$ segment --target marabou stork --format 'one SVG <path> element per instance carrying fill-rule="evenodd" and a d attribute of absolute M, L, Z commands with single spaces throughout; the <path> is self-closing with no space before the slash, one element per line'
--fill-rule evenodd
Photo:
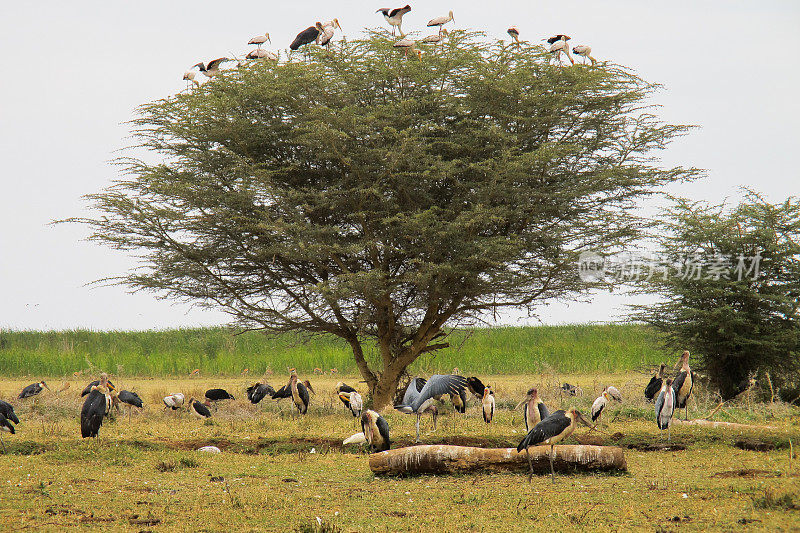
<path fill-rule="evenodd" d="M 691 395 L 693 387 L 693 375 L 688 362 L 690 354 L 688 350 L 683 352 L 679 361 L 680 366 L 680 370 L 673 383 L 672 386 L 675 391 L 676 401 L 676 409 L 685 408 L 685 420 L 688 420 L 688 400 Z"/>
<path fill-rule="evenodd" d="M 486 423 L 491 423 L 494 414 L 495 408 L 495 401 L 494 396 L 492 393 L 491 388 L 488 384 L 484 390 L 484 395 L 482 401 L 482 410 L 483 418 Z"/>
<path fill-rule="evenodd" d="M 101 381 L 99 380 L 95 380 L 88 384 L 82 391 L 80 396 L 83 397 L 87 395 L 91 392 L 92 388 L 100 385 Z M 109 389 L 114 389 L 115 385 L 109 379 L 107 382 Z"/>
<path fill-rule="evenodd" d="M 339 396 L 342 401 L 346 401 L 348 406 L 354 417 L 358 418 L 361 414 L 363 409 L 363 400 L 361 396 L 358 392 L 354 391 L 352 392 L 340 392 Z"/>
<path fill-rule="evenodd" d="M 553 462 L 554 445 L 570 436 L 576 428 L 579 421 L 588 427 L 592 427 L 574 407 L 567 410 L 557 410 L 530 430 L 517 447 L 518 453 L 525 449 L 530 467 L 529 482 L 533 479 L 533 468 L 528 449 L 531 446 L 540 444 L 551 445 L 550 456 L 551 475 L 553 482 L 555 482 Z"/>
<path fill-rule="evenodd" d="M 534 427 L 540 422 L 549 416 L 549 412 L 545 404 L 538 396 L 538 392 L 536 388 L 530 388 L 527 394 L 527 399 L 523 400 L 524 404 L 524 416 L 526 432 L 530 431 Z"/>
<path fill-rule="evenodd" d="M 432 19 L 428 22 L 427 27 L 434 27 L 439 26 L 439 32 L 441 35 L 443 25 L 451 21 L 455 21 L 452 9 L 447 16 L 442 16 L 436 17 Z"/>
<path fill-rule="evenodd" d="M 280 57 L 279 52 L 258 48 L 251 51 L 246 55 L 246 59 L 262 59 L 266 58 L 272 61 L 278 61 Z"/>
<path fill-rule="evenodd" d="M 424 52 L 416 47 L 417 42 L 411 39 L 404 38 L 395 42 L 392 47 L 404 50 L 405 56 L 408 59 L 409 52 L 412 51 L 416 53 L 420 61 L 423 53 Z"/>
<path fill-rule="evenodd" d="M 246 391 L 248 400 L 253 404 L 258 404 L 261 400 L 267 396 L 273 397 L 275 393 L 274 388 L 270 385 L 260 381 L 247 388 Z"/>
<path fill-rule="evenodd" d="M 317 22 L 314 26 L 309 27 L 297 34 L 297 35 L 289 47 L 291 51 L 296 51 L 302 46 L 304 46 L 313 42 L 317 42 L 323 28 L 321 22 Z"/>
<path fill-rule="evenodd" d="M 466 388 L 461 388 L 458 392 L 449 394 L 452 403 L 456 412 L 461 413 L 466 413 L 467 403 L 467 399 Z"/>
<path fill-rule="evenodd" d="M 581 396 L 583 393 L 582 389 L 578 386 L 569 384 L 565 382 L 560 388 L 562 392 L 567 394 L 571 396 L 576 396 L 580 392 Z"/>
<path fill-rule="evenodd" d="M 220 74 L 220 68 L 223 62 L 233 61 L 231 59 L 226 57 L 222 57 L 210 61 L 205 65 L 202 61 L 196 64 L 191 68 L 198 68 L 206 77 L 212 78 Z M 193 375 L 199 374 L 199 368 L 192 372 Z"/>
<path fill-rule="evenodd" d="M 395 28 L 399 29 L 401 37 L 405 35 L 402 30 L 402 19 L 405 14 L 411 11 L 410 5 L 403 6 L 405 7 L 392 9 L 386 8 L 381 8 L 376 11 L 376 13 L 382 13 L 385 19 L 392 27 L 392 35 L 395 36 Z"/>
<path fill-rule="evenodd" d="M 104 418 L 109 411 L 112 404 L 111 389 L 106 374 L 101 374 L 98 384 L 91 386 L 90 391 L 87 395 L 81 410 L 81 432 L 82 438 L 95 438 L 97 437 Z"/>
<path fill-rule="evenodd" d="M 302 381 L 302 384 L 307 388 L 310 393 L 315 395 L 316 393 L 313 388 L 309 380 L 307 379 Z"/>
<path fill-rule="evenodd" d="M 416 414 L 416 442 L 419 442 L 419 426 L 421 414 L 432 402 L 435 396 L 446 394 L 458 393 L 466 387 L 467 380 L 463 376 L 457 375 L 434 375 L 418 390 L 417 385 L 419 378 L 414 378 L 408 386 L 405 392 L 402 404 L 394 406 L 394 408 L 406 414 Z"/>
<path fill-rule="evenodd" d="M 206 391 L 204 395 L 206 401 L 211 402 L 215 402 L 227 400 L 236 400 L 233 396 L 224 389 L 218 388 L 214 388 Z"/>
<path fill-rule="evenodd" d="M 426 36 L 419 42 L 429 44 L 437 44 L 444 41 L 443 40 L 447 37 L 448 33 L 448 29 L 443 29 L 437 34 Z"/>
<path fill-rule="evenodd" d="M 14 409 L 12 405 L 4 401 L 0 400 L 0 413 L 6 418 L 16 424 L 19 424 L 19 420 L 17 416 L 14 411 Z"/>
<path fill-rule="evenodd" d="M 295 406 L 300 414 L 306 415 L 310 399 L 309 395 L 309 391 L 306 385 L 299 381 L 296 371 L 293 369 L 290 378 L 289 387 L 292 399 Z"/>
<path fill-rule="evenodd" d="M 0 445 L 1 443 L 4 455 L 6 451 L 3 439 L 2 438 L 2 433 L 7 432 L 11 434 L 15 434 L 15 427 L 5 415 L 0 411 Z"/>
<path fill-rule="evenodd" d="M 519 37 L 520 33 L 517 27 L 516 26 L 512 26 L 507 29 L 507 32 L 515 42 L 515 44 L 519 45 L 520 43 Z"/>
<path fill-rule="evenodd" d="M 352 392 L 356 392 L 356 389 L 342 382 L 338 382 L 335 388 L 339 398 L 347 409 L 350 409 L 349 400 L 349 396 L 343 396 L 342 393 L 348 394 Z"/>
<path fill-rule="evenodd" d="M 188 70 L 184 72 L 182 79 L 187 82 L 186 86 L 187 90 L 190 89 L 192 84 L 199 86 L 199 82 L 195 79 L 196 75 L 194 71 Z"/>
<path fill-rule="evenodd" d="M 376 412 L 372 410 L 367 410 L 362 413 L 361 418 L 362 432 L 354 435 L 345 440 L 343 444 L 363 443 L 367 442 L 370 446 L 371 451 L 377 452 L 389 450 L 391 445 L 389 433 L 389 426 L 385 419 Z"/>
<path fill-rule="evenodd" d="M 118 401 L 124 403 L 128 405 L 129 419 L 130 419 L 132 408 L 135 407 L 141 409 L 143 408 L 143 403 L 141 399 L 137 393 L 125 390 L 121 390 L 117 396 Z"/>
<path fill-rule="evenodd" d="M 271 43 L 270 33 L 265 32 L 265 34 L 256 36 L 250 39 L 248 43 L 250 45 L 256 44 L 259 50 L 263 44 L 268 41 Z"/>
<path fill-rule="evenodd" d="M 467 380 L 467 389 L 478 399 L 482 399 L 484 391 L 485 386 L 478 377 L 468 377 Z"/>
<path fill-rule="evenodd" d="M 18 395 L 18 399 L 23 399 L 35 396 L 41 393 L 44 388 L 50 390 L 48 386 L 45 381 L 39 381 L 41 382 L 31 384 L 23 388 L 22 392 Z"/>
<path fill-rule="evenodd" d="M 549 49 L 550 53 L 554 55 L 558 60 L 561 65 L 561 53 L 564 53 L 574 66 L 574 61 L 570 54 L 570 49 L 567 41 L 571 39 L 569 36 L 560 34 L 547 39 L 547 42 L 551 45 Z"/>
<path fill-rule="evenodd" d="M 166 408 L 164 409 L 169 408 L 175 411 L 179 409 L 183 406 L 185 398 L 182 393 L 174 393 L 163 398 L 163 402 Z"/>
<path fill-rule="evenodd" d="M 657 424 L 660 430 L 668 429 L 668 440 L 671 440 L 671 433 L 670 429 L 676 403 L 675 392 L 672 386 L 672 380 L 668 378 L 663 385 L 657 398 L 655 404 L 655 412 Z"/>
<path fill-rule="evenodd" d="M 206 419 L 212 417 L 211 412 L 209 409 L 210 405 L 210 401 L 201 402 L 195 398 L 191 397 L 188 402 L 187 408 L 192 415 L 197 418 L 202 419 Z"/>
<path fill-rule="evenodd" d="M 657 374 L 653 376 L 644 391 L 645 398 L 649 401 L 653 401 L 656 395 L 661 389 L 661 388 L 665 374 L 666 364 L 661 363 Z"/>
<path fill-rule="evenodd" d="M 592 50 L 590 46 L 586 45 L 578 45 L 572 48 L 572 52 L 577 55 L 590 60 L 592 65 L 596 65 L 596 60 L 591 55 Z"/>

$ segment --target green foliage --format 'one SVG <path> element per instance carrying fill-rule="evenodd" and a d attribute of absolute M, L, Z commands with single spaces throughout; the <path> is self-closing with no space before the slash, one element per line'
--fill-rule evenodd
<path fill-rule="evenodd" d="M 70 375 L 74 372 L 85 372 L 87 378 L 105 370 L 119 376 L 163 376 L 186 375 L 197 367 L 203 375 L 238 375 L 247 367 L 251 376 L 261 376 L 268 368 L 279 374 L 294 366 L 302 374 L 311 374 L 316 367 L 326 372 L 335 367 L 342 375 L 358 373 L 350 351 L 334 336 L 321 336 L 302 339 L 292 334 L 269 336 L 256 332 L 247 332 L 239 335 L 227 328 L 206 328 L 135 332 L 63 331 L 58 332 L 0 331 L 0 374 L 7 376 L 31 376 Z M 422 357 L 411 367 L 410 372 L 449 373 L 455 367 L 474 374 L 541 372 L 551 370 L 559 372 L 618 372 L 655 364 L 664 359 L 657 336 L 650 330 L 640 325 L 566 325 L 560 326 L 485 328 L 457 330 L 451 335 L 451 347 Z M 220 347 L 214 358 L 208 357 L 203 348 L 211 343 Z M 378 359 L 373 345 L 366 350 L 370 360 Z"/>
<path fill-rule="evenodd" d="M 96 218 L 79 220 L 92 227 L 91 239 L 138 254 L 141 267 L 116 280 L 132 287 L 224 310 L 245 327 L 281 332 L 298 331 L 334 334 L 349 343 L 362 376 L 385 403 L 404 369 L 422 354 L 448 346 L 445 342 L 432 343 L 448 326 L 475 322 L 500 307 L 534 308 L 547 299 L 572 297 L 586 287 L 577 277 L 576 260 L 581 251 L 613 252 L 637 237 L 644 222 L 633 213 L 636 201 L 671 182 L 696 176 L 694 170 L 658 168 L 651 155 L 687 129 L 658 122 L 646 104 L 656 87 L 615 65 L 565 68 L 553 65 L 542 47 L 482 41 L 480 33 L 452 32 L 445 44 L 420 59 L 403 57 L 382 33 L 342 43 L 333 53 L 317 51 L 282 64 L 255 62 L 220 76 L 191 93 L 175 95 L 143 106 L 133 124 L 137 147 L 150 151 L 146 159 L 121 159 L 127 176 L 113 187 L 89 197 L 100 214 Z M 378 346 L 379 365 L 368 364 L 361 343 Z M 206 354 L 213 359 L 217 347 L 209 346 Z"/>
<path fill-rule="evenodd" d="M 681 201 L 667 212 L 663 225 L 666 234 L 660 239 L 661 253 L 678 269 L 666 276 L 659 274 L 652 277 L 642 290 L 659 292 L 665 299 L 656 305 L 636 308 L 635 318 L 645 321 L 664 333 L 669 344 L 679 349 L 687 348 L 696 353 L 714 383 L 726 399 L 740 391 L 750 377 L 770 371 L 773 383 L 797 388 L 800 366 L 800 199 L 790 198 L 781 204 L 772 205 L 752 191 L 741 204 L 733 208 Z M 753 258 L 759 256 L 757 277 Z M 705 270 L 695 272 L 692 267 L 700 264 Z M 744 270 L 739 272 L 741 257 Z"/>

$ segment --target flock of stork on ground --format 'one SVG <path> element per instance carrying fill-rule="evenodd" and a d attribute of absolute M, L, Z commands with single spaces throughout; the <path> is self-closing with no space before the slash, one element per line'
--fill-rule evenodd
<path fill-rule="evenodd" d="M 401 413 L 416 415 L 416 442 L 420 442 L 420 419 L 423 414 L 431 414 L 435 430 L 438 411 L 435 401 L 441 401 L 448 396 L 456 412 L 466 413 L 468 391 L 480 401 L 483 419 L 487 424 L 492 422 L 495 411 L 494 391 L 477 377 L 466 377 L 455 373 L 448 375 L 436 374 L 427 379 L 416 377 L 410 380 L 400 404 L 393 407 Z M 597 429 L 574 407 L 550 413 L 535 388 L 530 388 L 526 398 L 516 406 L 523 406 L 526 434 L 517 447 L 518 452 L 542 444 L 550 446 L 551 473 L 553 477 L 553 446 L 571 435 L 579 423 Z M 679 361 L 680 368 L 674 380 L 670 378 L 664 379 L 666 365 L 661 364 L 658 372 L 645 387 L 644 395 L 649 401 L 655 399 L 655 417 L 659 430 L 669 430 L 675 408 L 685 408 L 688 419 L 687 403 L 693 389 L 693 376 L 688 361 L 690 352 L 684 351 Z M 124 403 L 131 407 L 143 408 L 143 401 L 134 391 L 118 390 L 103 372 L 99 379 L 88 384 L 81 395 L 86 397 L 81 410 L 81 434 L 83 438 L 96 437 L 105 418 Z M 376 411 L 364 408 L 363 398 L 355 388 L 340 381 L 334 390 L 343 404 L 360 421 L 362 431 L 344 440 L 344 444 L 365 443 L 375 452 L 389 450 L 391 445 L 388 421 Z M 307 414 L 313 387 L 307 379 L 301 382 L 295 369 L 291 369 L 288 383 L 276 390 L 263 379 L 246 388 L 246 396 L 251 403 L 257 404 L 267 397 L 276 400 L 290 397 L 300 416 Z M 184 393 L 174 393 L 162 398 L 165 409 L 176 411 L 184 407 L 194 416 L 201 419 L 210 418 L 212 402 L 236 399 L 224 389 L 216 388 L 207 390 L 203 401 L 191 397 L 186 403 Z M 607 386 L 591 406 L 591 421 L 598 424 L 610 400 L 622 402 L 622 396 L 616 387 Z M 15 425 L 20 422 L 11 404 L 0 400 L 0 444 L 3 431 L 15 434 Z M 36 396 L 49 386 L 42 381 L 25 387 L 17 397 L 21 400 Z M 575 396 L 577 387 L 564 383 L 562 390 Z"/>
<path fill-rule="evenodd" d="M 413 52 L 420 60 L 425 51 L 418 48 L 418 44 L 428 44 L 437 45 L 447 38 L 448 30 L 443 28 L 444 25 L 454 21 L 453 10 L 448 15 L 435 17 L 428 22 L 427 27 L 438 28 L 438 33 L 426 36 L 418 40 L 407 38 L 402 29 L 403 16 L 411 10 L 411 5 L 395 9 L 381 8 L 375 13 L 381 13 L 392 28 L 392 36 L 399 30 L 400 38 L 392 45 L 398 49 L 403 50 L 406 56 Z M 313 43 L 329 49 L 337 29 L 343 32 L 338 18 L 323 22 L 317 22 L 299 33 L 289 46 L 290 53 Z M 549 45 L 549 52 L 562 64 L 561 55 L 565 55 L 572 65 L 576 63 L 569 52 L 591 61 L 592 66 L 597 62 L 591 54 L 592 50 L 589 45 L 578 45 L 570 48 L 568 41 L 572 38 L 562 33 L 545 39 Z M 189 84 L 200 85 L 196 78 L 195 68 L 211 79 L 220 74 L 222 65 L 227 62 L 236 61 L 240 66 L 243 62 L 237 58 L 220 57 L 207 63 L 199 62 L 185 72 L 183 78 Z M 245 60 L 255 60 L 264 59 L 274 61 L 280 60 L 280 52 L 261 48 L 267 42 L 272 42 L 268 32 L 262 35 L 258 35 L 249 40 L 248 44 L 257 46 L 246 54 Z M 516 45 L 520 45 L 520 31 L 515 25 L 506 29 Z"/>

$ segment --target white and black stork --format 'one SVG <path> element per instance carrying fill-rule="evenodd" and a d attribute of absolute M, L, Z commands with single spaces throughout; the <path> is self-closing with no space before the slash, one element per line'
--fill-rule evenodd
<path fill-rule="evenodd" d="M 645 388 L 644 393 L 645 398 L 649 401 L 653 401 L 654 399 L 661 389 L 663 381 L 665 374 L 666 365 L 663 363 L 661 363 L 658 371 L 652 378 Z"/>
<path fill-rule="evenodd" d="M 550 445 L 551 449 L 549 455 L 552 479 L 555 483 L 553 461 L 554 445 L 568 438 L 575 430 L 579 422 L 588 427 L 592 427 L 574 407 L 567 410 L 558 410 L 543 420 L 527 433 L 518 446 L 516 451 L 520 452 L 524 449 L 527 455 L 530 468 L 529 483 L 532 479 L 533 473 L 533 467 L 528 448 L 540 444 Z"/>
<path fill-rule="evenodd" d="M 672 386 L 675 391 L 676 401 L 676 409 L 685 408 L 685 420 L 688 420 L 688 401 L 691 395 L 693 387 L 693 375 L 688 362 L 690 354 L 688 350 L 683 352 L 679 361 L 680 369 L 678 374 L 673 382 Z"/>
<path fill-rule="evenodd" d="M 352 413 L 354 417 L 358 418 L 362 414 L 363 408 L 363 400 L 361 395 L 356 391 L 350 392 L 339 392 L 339 398 L 344 402 L 346 402 L 346 404 Z"/>
<path fill-rule="evenodd" d="M 376 13 L 382 13 L 385 19 L 392 27 L 392 35 L 395 35 L 395 28 L 399 29 L 401 37 L 405 35 L 402 30 L 402 19 L 405 14 L 411 11 L 410 5 L 403 6 L 405 7 L 392 9 L 386 8 L 381 8 L 376 11 Z"/>
<path fill-rule="evenodd" d="M 321 25 L 321 31 L 318 42 L 319 45 L 328 48 L 334 35 L 335 31 L 337 28 L 341 31 L 343 31 L 341 27 L 337 18 L 335 18 L 326 22 Z"/>
<path fill-rule="evenodd" d="M 271 43 L 271 40 L 269 32 L 264 32 L 266 33 L 262 35 L 258 35 L 254 37 L 249 40 L 248 44 L 251 45 L 256 44 L 259 50 L 263 44 L 268 41 Z"/>
<path fill-rule="evenodd" d="M 592 50 L 590 46 L 586 45 L 578 45 L 572 48 L 572 52 L 577 55 L 590 60 L 592 65 L 596 65 L 596 61 L 591 54 Z"/>
<path fill-rule="evenodd" d="M 176 411 L 182 407 L 184 403 L 185 399 L 184 394 L 180 393 L 173 393 L 163 398 L 163 402 L 165 406 L 165 410 L 168 408 Z"/>
<path fill-rule="evenodd" d="M 262 59 L 267 59 L 273 61 L 277 61 L 281 58 L 279 52 L 259 48 L 252 50 L 244 57 L 249 60 Z"/>
<path fill-rule="evenodd" d="M 560 64 L 562 64 L 561 59 L 561 55 L 563 52 L 574 66 L 574 61 L 570 54 L 570 49 L 567 41 L 568 41 L 572 38 L 564 34 L 559 34 L 546 40 L 551 45 L 549 49 L 550 53 L 557 58 Z"/>
<path fill-rule="evenodd" d="M 391 444 L 388 424 L 386 420 L 376 412 L 372 410 L 367 410 L 362 413 L 361 418 L 362 432 L 354 435 L 345 440 L 342 444 L 356 444 L 365 442 L 369 444 L 371 451 L 376 452 L 384 451 L 390 449 Z"/>
<path fill-rule="evenodd" d="M 452 9 L 447 16 L 442 16 L 436 17 L 432 19 L 428 22 L 427 27 L 434 27 L 439 26 L 439 32 L 441 35 L 443 25 L 449 22 L 454 21 L 454 15 Z"/>
<path fill-rule="evenodd" d="M 318 42 L 318 39 L 323 30 L 321 22 L 317 22 L 314 26 L 309 27 L 297 34 L 295 38 L 289 46 L 290 50 L 295 51 L 301 47 L 309 44 L 313 42 Z"/>
<path fill-rule="evenodd" d="M 402 404 L 395 405 L 394 408 L 399 411 L 406 414 L 416 414 L 416 442 L 419 442 L 419 426 L 421 415 L 426 408 L 432 403 L 435 397 L 445 394 L 457 394 L 466 387 L 467 381 L 463 376 L 457 375 L 435 375 L 426 381 L 421 388 L 416 387 L 421 378 L 416 378 L 412 379 L 405 391 Z"/>
<path fill-rule="evenodd" d="M 50 390 L 49 387 L 44 380 L 37 383 L 34 383 L 24 387 L 20 394 L 18 395 L 18 399 L 24 399 L 36 396 L 41 393 L 44 388 Z"/>
<path fill-rule="evenodd" d="M 210 61 L 206 64 L 202 62 L 196 64 L 191 68 L 198 68 L 206 77 L 212 78 L 220 74 L 221 72 L 220 68 L 222 64 L 226 62 L 233 61 L 232 59 L 225 57 L 221 57 Z M 196 374 L 193 371 L 192 374 Z"/>
<path fill-rule="evenodd" d="M 349 400 L 349 396 L 343 396 L 342 393 L 346 393 L 348 395 L 352 392 L 356 392 L 356 389 L 348 385 L 343 382 L 338 382 L 335 388 L 335 390 L 339 398 L 347 409 L 350 409 Z"/>
<path fill-rule="evenodd" d="M 491 423 L 495 410 L 495 399 L 490 386 L 486 385 L 484 389 L 484 395 L 482 399 L 482 410 L 483 418 L 486 423 Z"/>
<path fill-rule="evenodd" d="M 81 432 L 82 438 L 95 438 L 97 437 L 104 418 L 108 414 L 113 403 L 111 391 L 114 387 L 110 385 L 106 374 L 101 374 L 100 380 L 98 380 L 97 385 L 92 385 L 90 391 L 87 395 L 81 410 Z"/>
<path fill-rule="evenodd" d="M 668 430 L 668 440 L 671 440 L 671 425 L 676 403 L 675 392 L 672 386 L 672 380 L 668 378 L 664 383 L 658 396 L 655 402 L 655 410 L 656 420 L 659 430 Z"/>

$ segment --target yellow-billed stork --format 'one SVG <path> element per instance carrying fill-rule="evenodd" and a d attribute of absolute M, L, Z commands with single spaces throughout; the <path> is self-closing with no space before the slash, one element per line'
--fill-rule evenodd
<path fill-rule="evenodd" d="M 224 62 L 233 61 L 229 58 L 225 57 L 221 57 L 210 61 L 205 65 L 202 61 L 196 64 L 191 68 L 198 68 L 206 77 L 212 78 L 220 74 L 221 70 L 219 69 Z M 195 369 L 191 374 L 199 374 L 199 369 Z"/>
<path fill-rule="evenodd" d="M 482 410 L 483 418 L 486 423 L 491 423 L 495 410 L 495 399 L 490 386 L 486 384 L 484 391 L 484 395 L 482 399 Z"/>
<path fill-rule="evenodd" d="M 392 9 L 386 8 L 381 8 L 376 11 L 376 13 L 382 13 L 385 19 L 392 27 L 392 35 L 395 36 L 395 28 L 399 29 L 401 37 L 405 35 L 402 30 L 402 19 L 405 14 L 411 11 L 410 5 L 403 6 L 405 7 Z"/>
<path fill-rule="evenodd" d="M 407 59 L 410 51 L 414 51 L 417 55 L 419 60 L 421 60 L 421 57 L 424 52 L 416 47 L 416 41 L 411 39 L 404 38 L 395 42 L 392 47 L 403 50 Z"/>
<path fill-rule="evenodd" d="M 590 46 L 586 45 L 578 45 L 572 48 L 572 52 L 577 55 L 590 60 L 592 65 L 596 65 L 596 60 L 591 55 L 592 50 Z"/>
<path fill-rule="evenodd" d="M 557 58 L 560 64 L 562 64 L 561 59 L 561 55 L 563 52 L 574 66 L 574 61 L 571 56 L 568 41 L 572 38 L 566 35 L 560 34 L 547 39 L 547 42 L 551 45 L 548 51 Z"/>
<path fill-rule="evenodd" d="M 439 26 L 439 31 L 441 34 L 443 25 L 451 21 L 454 21 L 454 15 L 452 9 L 447 16 L 442 16 L 436 17 L 432 19 L 428 22 L 427 27 L 434 27 Z"/>
<path fill-rule="evenodd" d="M 422 43 L 437 44 L 444 41 L 448 34 L 448 29 L 441 29 L 440 33 L 426 36 L 420 41 Z"/>
<path fill-rule="evenodd" d="M 268 41 L 271 43 L 270 33 L 265 32 L 265 34 L 256 36 L 250 39 L 248 43 L 250 45 L 255 44 L 258 46 L 259 50 L 263 44 Z"/>
<path fill-rule="evenodd" d="M 516 26 L 512 26 L 507 29 L 507 32 L 515 42 L 515 44 L 519 45 L 520 41 L 519 37 L 520 33 L 517 27 Z"/>

